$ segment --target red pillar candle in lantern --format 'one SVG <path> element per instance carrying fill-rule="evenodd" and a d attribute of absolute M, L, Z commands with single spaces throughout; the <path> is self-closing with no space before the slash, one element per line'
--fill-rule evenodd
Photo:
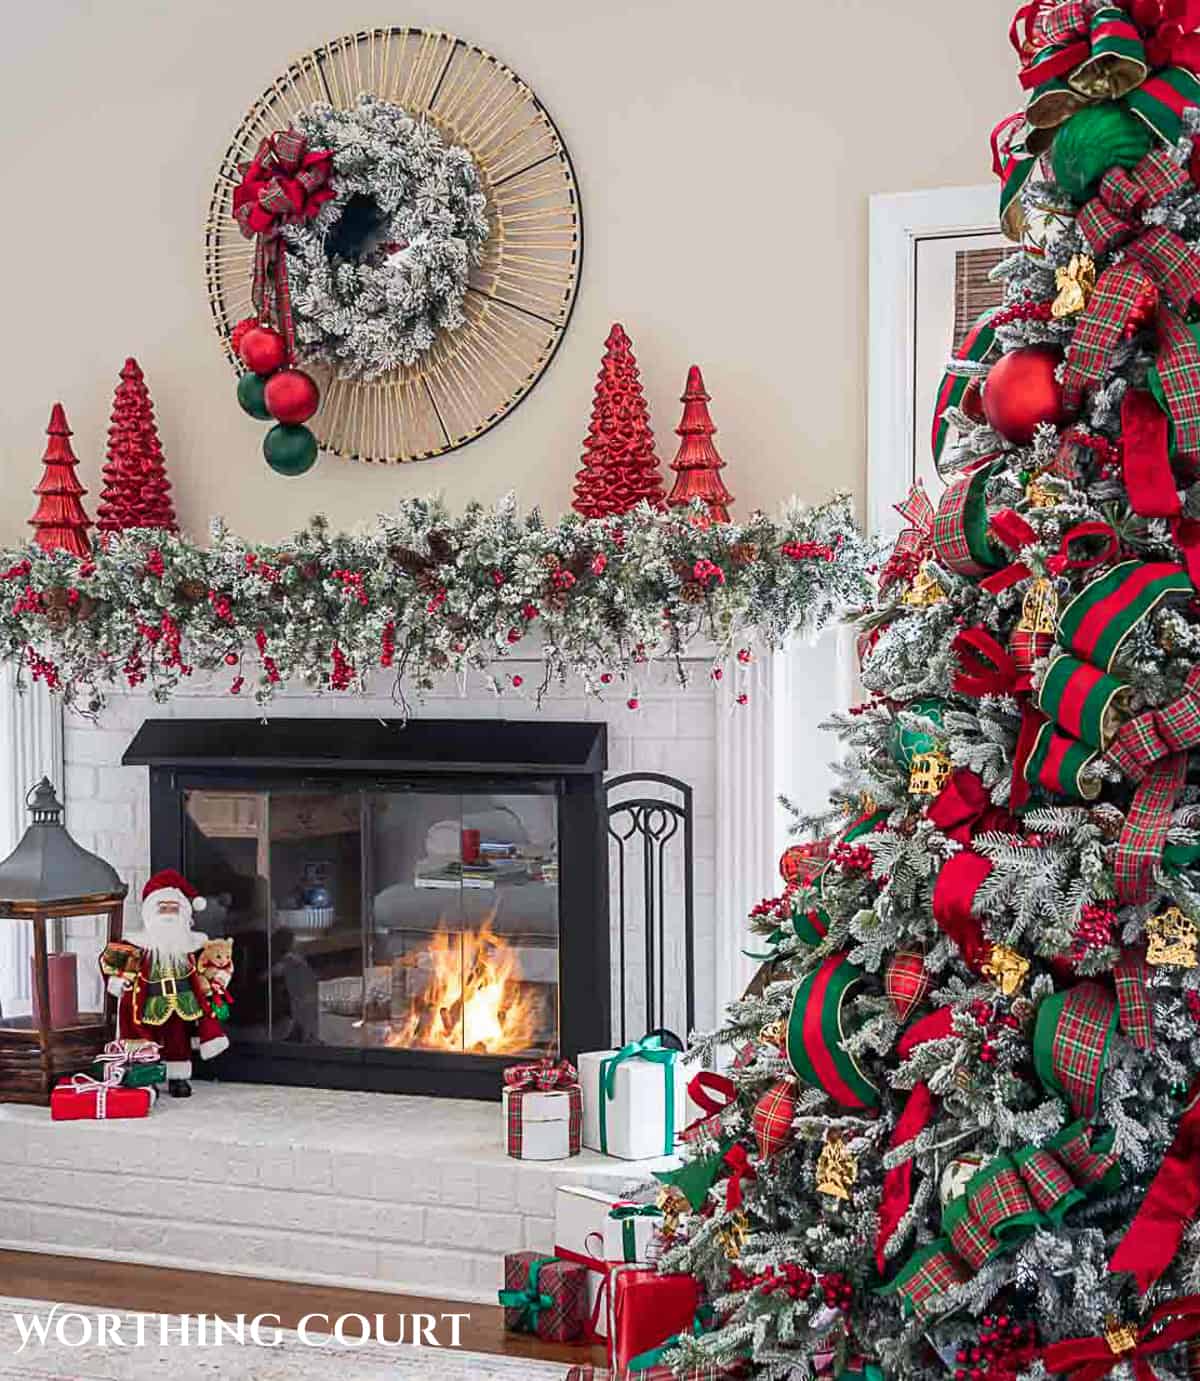
<path fill-rule="evenodd" d="M 50 1029 L 60 1030 L 76 1026 L 79 1021 L 78 994 L 78 958 L 74 952 L 59 952 L 47 955 L 47 975 L 49 995 Z M 33 1024 L 37 1025 L 40 1018 L 40 1011 L 35 963 L 31 959 L 31 987 L 33 1002 Z"/>

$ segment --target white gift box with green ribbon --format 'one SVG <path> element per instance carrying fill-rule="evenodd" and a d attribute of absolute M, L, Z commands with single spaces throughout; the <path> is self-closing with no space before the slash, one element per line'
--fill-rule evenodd
<path fill-rule="evenodd" d="M 621 1202 L 610 1207 L 604 1223 L 604 1256 L 607 1261 L 631 1264 L 649 1264 L 651 1244 L 662 1225 L 663 1212 L 653 1204 L 636 1204 Z"/>
<path fill-rule="evenodd" d="M 581 1053 L 577 1061 L 583 1097 L 583 1145 L 619 1159 L 642 1160 L 673 1155 L 678 1135 L 696 1113 L 686 1089 L 700 1062 L 664 1045 L 658 1035 L 652 1035 L 618 1049 Z"/>

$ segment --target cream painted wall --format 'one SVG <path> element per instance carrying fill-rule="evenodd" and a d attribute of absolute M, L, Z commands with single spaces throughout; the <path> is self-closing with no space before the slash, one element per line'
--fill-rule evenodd
<path fill-rule="evenodd" d="M 154 395 L 181 520 L 198 535 L 217 512 L 250 538 L 282 537 L 316 510 L 348 525 L 408 495 L 442 491 L 455 508 L 474 496 L 489 501 L 510 489 L 554 516 L 568 505 L 603 339 L 614 318 L 634 337 L 664 461 L 670 460 L 687 364 L 702 364 L 738 509 L 773 505 L 792 492 L 813 500 L 840 486 L 863 492 L 866 413 L 867 197 L 873 192 L 986 181 L 989 176 L 988 130 L 1018 99 L 1006 29 L 1015 0 L 648 0 L 620 5 L 604 0 L 412 0 L 401 6 L 335 4 L 322 0 L 10 0 L 0 61 L 0 126 L 6 131 L 4 255 L 0 542 L 23 540 L 50 402 L 65 402 L 93 509 L 113 388 L 127 353 L 140 359 Z M 304 479 L 277 479 L 259 457 L 262 427 L 241 415 L 210 324 L 202 270 L 202 229 L 215 168 L 247 105 L 291 56 L 348 29 L 384 21 L 455 31 L 495 53 L 531 82 L 563 131 L 581 180 L 587 246 L 578 309 L 559 355 L 525 404 L 485 437 L 448 458 L 379 469 L 326 458 Z"/>

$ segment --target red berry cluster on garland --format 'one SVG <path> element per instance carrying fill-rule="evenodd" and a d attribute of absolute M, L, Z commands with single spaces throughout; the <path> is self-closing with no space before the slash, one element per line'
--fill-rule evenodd
<path fill-rule="evenodd" d="M 864 845 L 839 843 L 830 852 L 830 863 L 845 874 L 871 876 L 874 860 L 870 850 Z"/>
<path fill-rule="evenodd" d="M 831 562 L 836 559 L 837 550 L 835 546 L 811 541 L 788 541 L 781 545 L 780 550 L 783 555 L 796 562 L 812 559 L 817 559 Z"/>
<path fill-rule="evenodd" d="M 1082 910 L 1080 919 L 1076 926 L 1069 958 L 1076 963 L 1092 951 L 1109 947 L 1113 944 L 1113 931 L 1117 921 L 1116 911 L 1112 902 L 1088 904 Z"/>
<path fill-rule="evenodd" d="M 766 1296 L 780 1291 L 795 1300 L 807 1300 L 819 1286 L 825 1306 L 845 1312 L 850 1309 L 853 1299 L 853 1286 L 841 1271 L 819 1276 L 811 1270 L 789 1261 L 777 1267 L 772 1265 L 757 1273 L 748 1273 L 736 1265 L 730 1268 L 729 1287 L 731 1292 L 757 1290 Z"/>

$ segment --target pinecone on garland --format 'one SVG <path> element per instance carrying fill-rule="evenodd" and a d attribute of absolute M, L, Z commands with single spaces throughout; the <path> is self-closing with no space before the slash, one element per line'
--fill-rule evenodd
<path fill-rule="evenodd" d="M 115 392 L 106 462 L 102 469 L 104 484 L 97 513 L 97 528 L 103 537 L 132 528 L 153 528 L 177 533 L 178 529 L 152 404 L 140 365 L 131 356 L 125 363 Z"/>
<path fill-rule="evenodd" d="M 78 463 L 69 439 L 72 434 L 61 403 L 54 403 L 47 429 L 48 442 L 43 457 L 44 473 L 34 491 L 38 498 L 37 508 L 29 523 L 35 530 L 34 542 L 46 552 L 62 550 L 82 559 L 92 553 L 87 531 L 92 525 L 80 502 L 81 496 L 87 492 L 74 472 Z"/>
<path fill-rule="evenodd" d="M 643 500 L 658 508 L 663 507 L 665 492 L 637 364 L 633 354 L 630 340 L 620 324 L 614 324 L 606 341 L 605 353 L 597 379 L 591 422 L 583 446 L 582 466 L 576 475 L 574 509 L 585 517 L 596 518 L 625 513 Z"/>

